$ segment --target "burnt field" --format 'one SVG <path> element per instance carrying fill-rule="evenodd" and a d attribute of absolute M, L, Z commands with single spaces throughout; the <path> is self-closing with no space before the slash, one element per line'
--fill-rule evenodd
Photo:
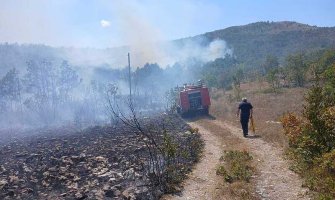
<path fill-rule="evenodd" d="M 3 142 L 0 147 L 0 199 L 157 199 L 164 193 L 179 191 L 178 185 L 185 177 L 199 157 L 203 143 L 197 131 L 192 129 L 176 115 L 161 115 L 150 119 L 140 120 L 141 128 L 129 126 L 120 123 L 116 126 L 99 126 L 91 127 L 81 131 L 68 127 L 59 128 L 51 130 L 40 130 L 32 135 L 22 134 L 16 137 L 12 137 L 10 142 Z"/>

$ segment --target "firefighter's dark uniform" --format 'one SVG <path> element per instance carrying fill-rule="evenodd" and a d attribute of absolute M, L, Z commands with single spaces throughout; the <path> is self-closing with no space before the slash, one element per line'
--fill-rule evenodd
<path fill-rule="evenodd" d="M 251 109 L 254 107 L 250 103 L 246 101 L 242 101 L 239 105 L 238 109 L 240 109 L 240 120 L 242 127 L 243 131 L 243 135 L 246 136 L 248 135 L 248 124 L 250 116 Z"/>

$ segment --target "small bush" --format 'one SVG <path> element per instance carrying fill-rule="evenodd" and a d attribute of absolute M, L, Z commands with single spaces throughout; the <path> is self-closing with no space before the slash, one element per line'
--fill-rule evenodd
<path fill-rule="evenodd" d="M 232 183 L 232 177 L 229 175 L 224 166 L 219 166 L 216 171 L 216 174 L 224 177 L 225 181 L 230 183 L 231 181 Z"/>
<path fill-rule="evenodd" d="M 189 130 L 192 134 L 200 132 L 199 131 L 199 129 L 197 128 L 190 127 Z"/>
<path fill-rule="evenodd" d="M 224 176 L 225 180 L 228 182 L 232 182 L 238 180 L 249 182 L 250 179 L 252 174 L 251 160 L 253 159 L 251 155 L 248 152 L 244 151 L 225 151 L 223 157 L 222 155 L 221 160 L 225 161 L 226 167 L 226 168 L 223 166 L 219 166 L 219 167 L 216 172 L 219 175 Z"/>

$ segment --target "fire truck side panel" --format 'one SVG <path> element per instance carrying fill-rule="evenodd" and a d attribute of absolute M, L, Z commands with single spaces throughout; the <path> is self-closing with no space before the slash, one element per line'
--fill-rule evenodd
<path fill-rule="evenodd" d="M 201 88 L 202 104 L 203 107 L 207 107 L 207 109 L 210 105 L 211 104 L 209 94 L 208 88 Z"/>
<path fill-rule="evenodd" d="M 188 92 L 186 91 L 182 91 L 184 92 L 180 92 L 180 104 L 183 111 L 183 112 L 187 112 L 190 108 L 190 106 L 188 96 Z"/>

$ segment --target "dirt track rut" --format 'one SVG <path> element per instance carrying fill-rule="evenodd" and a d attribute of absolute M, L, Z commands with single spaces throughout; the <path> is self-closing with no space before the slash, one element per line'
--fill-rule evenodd
<path fill-rule="evenodd" d="M 254 177 L 254 181 L 256 190 L 255 192 L 260 199 L 272 200 L 283 199 L 291 200 L 302 199 L 310 199 L 307 194 L 307 189 L 301 187 L 302 182 L 298 175 L 290 170 L 287 161 L 283 159 L 282 150 L 279 149 L 267 143 L 258 137 L 252 136 L 249 138 L 243 138 L 242 136 L 241 129 L 223 121 L 207 119 L 201 119 L 197 121 L 189 123 L 191 126 L 199 128 L 199 132 L 201 133 L 205 141 L 205 148 L 203 157 L 185 182 L 182 194 L 163 197 L 164 200 L 181 199 L 213 199 L 213 194 L 217 185 L 217 177 L 215 174 L 215 169 L 219 162 L 219 158 L 222 153 L 222 151 L 230 148 L 224 145 L 224 140 L 233 137 L 242 143 L 241 146 L 252 154 L 257 164 L 257 173 Z M 214 132 L 209 130 L 215 130 Z"/>
<path fill-rule="evenodd" d="M 202 199 L 213 199 L 212 196 L 217 182 L 216 169 L 216 165 L 218 164 L 221 153 L 221 144 L 219 139 L 209 131 L 203 127 L 198 125 L 198 124 L 191 121 L 190 126 L 199 128 L 199 131 L 204 139 L 205 145 L 202 159 L 196 166 L 195 168 L 189 176 L 187 181 L 183 185 L 184 189 L 181 195 L 171 195 L 161 198 L 166 200 L 171 199 L 181 200 Z"/>

